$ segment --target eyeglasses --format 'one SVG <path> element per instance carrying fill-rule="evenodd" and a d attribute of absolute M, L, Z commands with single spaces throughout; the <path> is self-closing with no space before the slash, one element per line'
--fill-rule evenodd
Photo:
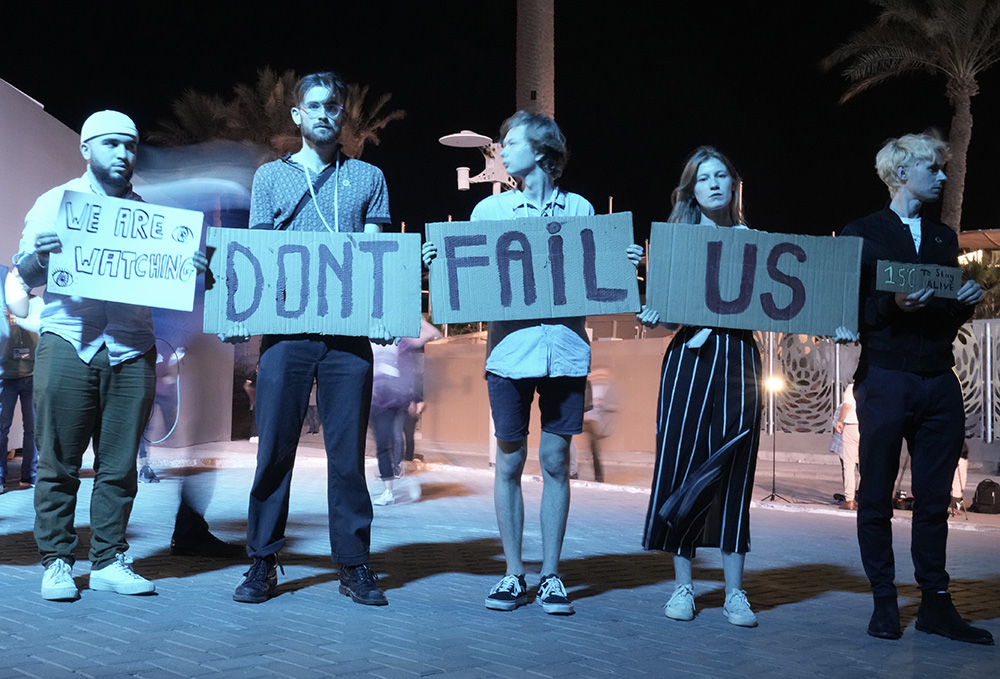
<path fill-rule="evenodd" d="M 324 110 L 326 115 L 331 118 L 337 118 L 341 113 L 343 109 L 343 105 L 335 102 L 328 102 L 324 104 L 317 102 L 310 102 L 305 105 L 298 107 L 305 112 L 311 118 L 318 118 Z"/>

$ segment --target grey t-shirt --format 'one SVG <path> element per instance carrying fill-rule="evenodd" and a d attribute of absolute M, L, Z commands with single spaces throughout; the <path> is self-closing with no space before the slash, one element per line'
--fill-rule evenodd
<path fill-rule="evenodd" d="M 341 156 L 337 167 L 316 193 L 316 200 L 310 199 L 285 229 L 300 231 L 326 231 L 327 227 L 320 216 L 321 212 L 331 230 L 345 232 L 362 232 L 366 223 L 382 224 L 390 222 L 387 188 L 383 174 L 378 168 L 362 161 Z M 262 165 L 255 174 L 251 199 L 250 228 L 275 229 L 294 209 L 308 188 L 306 170 L 287 156 Z M 310 173 L 314 186 L 318 176 Z"/>

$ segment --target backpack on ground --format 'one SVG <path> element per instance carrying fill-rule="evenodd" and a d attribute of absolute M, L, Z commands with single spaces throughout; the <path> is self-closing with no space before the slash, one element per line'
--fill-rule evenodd
<path fill-rule="evenodd" d="M 969 508 L 969 511 L 987 514 L 1000 514 L 1000 484 L 988 478 L 980 482 L 977 486 L 974 495 L 972 504 Z"/>

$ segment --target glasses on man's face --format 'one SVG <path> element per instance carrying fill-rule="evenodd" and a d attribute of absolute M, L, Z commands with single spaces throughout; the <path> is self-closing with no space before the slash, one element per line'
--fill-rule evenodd
<path fill-rule="evenodd" d="M 321 103 L 317 102 L 310 102 L 302 106 L 298 107 L 302 110 L 311 118 L 316 118 L 320 116 L 321 112 L 325 111 L 326 115 L 331 118 L 337 118 L 343 110 L 343 106 L 341 104 L 334 102 Z"/>

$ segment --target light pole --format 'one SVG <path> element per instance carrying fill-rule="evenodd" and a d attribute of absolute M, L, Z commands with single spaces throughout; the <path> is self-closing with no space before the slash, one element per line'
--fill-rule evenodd
<path fill-rule="evenodd" d="M 779 376 L 773 373 L 765 382 L 765 388 L 771 395 L 770 420 L 772 432 L 772 484 L 771 493 L 760 500 L 763 501 L 774 501 L 779 499 L 790 503 L 790 500 L 781 496 L 776 493 L 776 446 L 777 428 L 775 415 L 776 411 L 775 402 L 776 394 L 780 392 L 784 387 L 784 380 Z"/>

